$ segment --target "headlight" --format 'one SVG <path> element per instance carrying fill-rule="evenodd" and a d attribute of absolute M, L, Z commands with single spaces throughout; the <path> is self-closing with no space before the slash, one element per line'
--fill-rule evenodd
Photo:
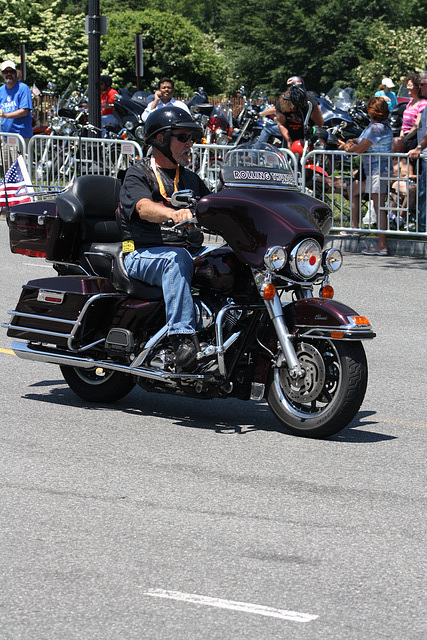
<path fill-rule="evenodd" d="M 319 269 L 321 262 L 321 248 L 317 241 L 311 239 L 307 239 L 295 246 L 290 255 L 290 268 L 295 275 L 305 278 L 313 278 Z"/>
<path fill-rule="evenodd" d="M 217 130 L 216 134 L 216 138 L 215 140 L 216 144 L 221 145 L 226 145 L 228 142 L 228 137 L 226 133 L 225 133 L 221 130 Z"/>
<path fill-rule="evenodd" d="M 343 258 L 342 254 L 340 250 L 336 248 L 331 248 L 323 253 L 323 263 L 324 269 L 330 273 L 335 272 L 341 267 L 343 262 Z"/>
<path fill-rule="evenodd" d="M 286 264 L 287 256 L 286 252 L 283 247 L 278 246 L 274 246 L 267 250 L 264 256 L 264 262 L 267 268 L 274 271 L 278 271 L 282 269 Z"/>
<path fill-rule="evenodd" d="M 135 133 L 136 137 L 141 138 L 139 139 L 144 139 L 144 126 L 139 126 L 135 129 Z"/>
<path fill-rule="evenodd" d="M 69 123 L 64 123 L 62 130 L 63 135 L 67 135 L 68 136 L 72 134 L 73 132 L 73 126 L 72 124 L 68 122 Z"/>
<path fill-rule="evenodd" d="M 126 129 L 131 130 L 133 129 L 134 124 L 130 121 L 126 121 L 124 125 Z"/>

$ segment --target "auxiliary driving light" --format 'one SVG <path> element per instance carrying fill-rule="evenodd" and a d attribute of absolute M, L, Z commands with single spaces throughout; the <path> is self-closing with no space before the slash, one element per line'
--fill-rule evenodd
<path fill-rule="evenodd" d="M 286 264 L 287 256 L 286 252 L 284 248 L 279 246 L 269 247 L 264 256 L 264 263 L 267 268 L 274 271 L 278 271 L 282 269 Z"/>
<path fill-rule="evenodd" d="M 340 250 L 336 248 L 331 248 L 324 252 L 322 260 L 323 260 L 323 265 L 325 270 L 331 273 L 336 271 L 341 268 L 343 261 L 343 256 Z"/>

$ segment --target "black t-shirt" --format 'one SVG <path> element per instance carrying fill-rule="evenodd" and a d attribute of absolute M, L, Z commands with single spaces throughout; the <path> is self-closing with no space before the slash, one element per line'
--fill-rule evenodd
<path fill-rule="evenodd" d="M 307 114 L 308 106 L 301 109 L 298 108 L 294 111 L 289 113 L 283 113 L 280 108 L 280 102 L 277 102 L 276 106 L 276 110 L 284 116 L 286 121 L 284 126 L 288 129 L 292 141 L 298 140 L 304 138 L 304 120 Z M 313 110 L 318 104 L 317 99 L 307 94 L 306 96 L 307 102 L 311 102 Z M 310 118 L 308 122 L 314 125 L 314 123 Z"/>
<path fill-rule="evenodd" d="M 168 244 L 187 246 L 187 235 L 185 227 L 174 231 L 167 228 L 167 224 L 154 223 L 141 219 L 134 208 L 139 200 L 146 198 L 156 202 L 163 203 L 168 207 L 168 203 L 161 195 L 157 179 L 150 165 L 150 158 L 147 157 L 128 169 L 120 193 L 120 217 L 123 240 L 133 240 L 136 248 L 156 246 L 161 246 Z M 207 195 L 209 191 L 204 182 L 192 171 L 183 167 L 179 167 L 179 176 L 178 189 L 192 189 L 197 196 Z M 164 169 L 158 168 L 159 175 L 165 189 L 166 195 L 170 198 L 174 190 L 174 180 L 176 173 L 176 169 Z"/>

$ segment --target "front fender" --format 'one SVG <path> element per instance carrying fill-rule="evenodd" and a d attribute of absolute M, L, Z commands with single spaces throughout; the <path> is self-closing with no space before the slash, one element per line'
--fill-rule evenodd
<path fill-rule="evenodd" d="M 283 306 L 284 317 L 289 333 L 294 339 L 294 344 L 305 337 L 317 339 L 327 339 L 335 341 L 363 340 L 375 338 L 375 334 L 368 320 L 346 305 L 333 300 L 317 298 L 307 298 L 292 302 Z M 277 336 L 272 323 L 268 322 L 263 333 L 260 337 L 260 342 L 267 348 L 259 350 L 255 363 L 254 382 L 266 384 L 272 364 L 272 356 L 277 350 Z"/>
<path fill-rule="evenodd" d="M 303 335 L 336 340 L 354 340 L 371 339 L 376 337 L 368 320 L 346 305 L 333 300 L 320 298 L 306 298 L 284 305 L 283 310 L 284 316 L 289 332 L 299 336 Z"/>

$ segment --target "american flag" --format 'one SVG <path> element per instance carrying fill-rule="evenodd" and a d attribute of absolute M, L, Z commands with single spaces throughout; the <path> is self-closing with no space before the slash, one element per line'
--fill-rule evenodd
<path fill-rule="evenodd" d="M 0 206 L 6 206 L 6 191 L 8 205 L 11 206 L 27 202 L 31 202 L 34 198 L 30 195 L 34 191 L 31 185 L 31 181 L 23 158 L 20 154 L 18 157 L 8 170 L 4 178 L 0 183 Z M 26 189 L 22 189 L 17 196 L 17 190 L 25 185 L 27 185 Z"/>

